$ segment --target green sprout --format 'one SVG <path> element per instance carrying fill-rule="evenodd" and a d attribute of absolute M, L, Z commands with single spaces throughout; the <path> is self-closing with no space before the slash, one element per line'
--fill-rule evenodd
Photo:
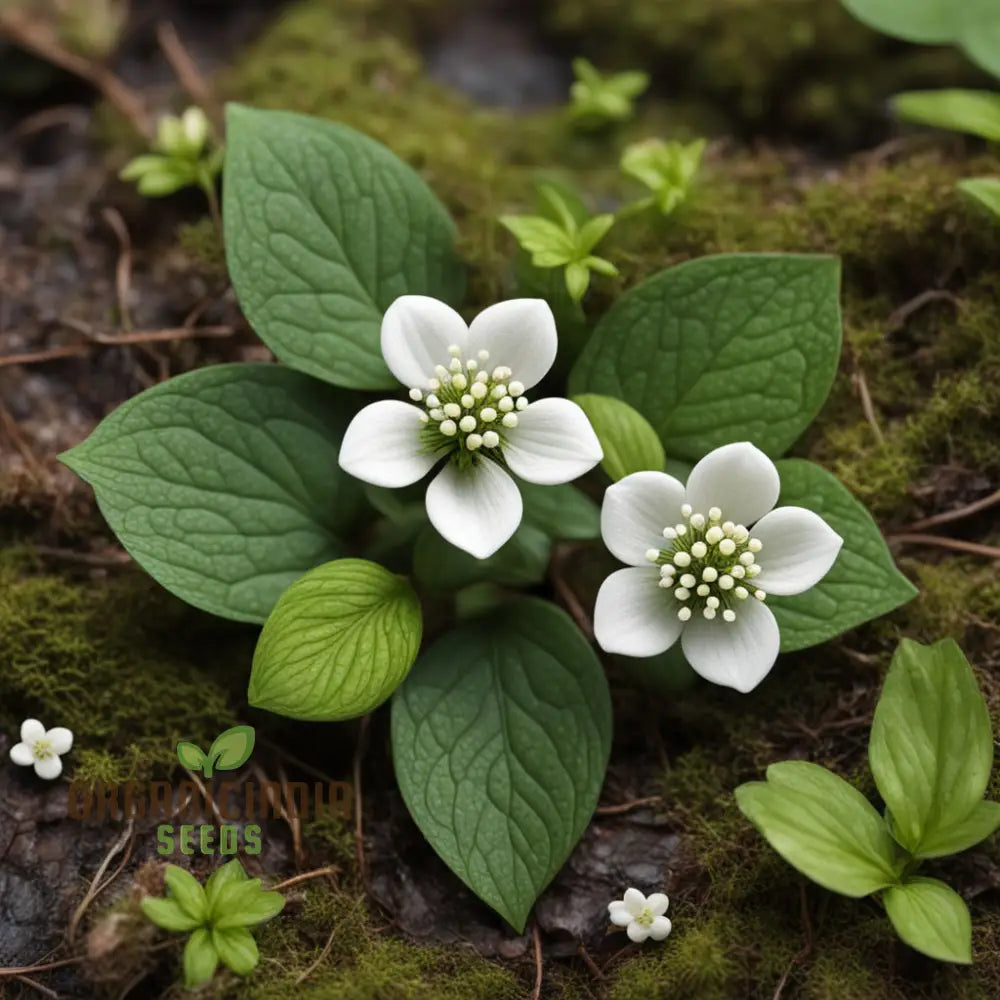
<path fill-rule="evenodd" d="M 129 162 L 118 175 L 122 180 L 135 182 L 138 192 L 147 197 L 164 197 L 186 187 L 200 187 L 206 194 L 213 217 L 218 220 L 218 204 L 215 183 L 223 165 L 224 147 L 215 140 L 211 126 L 205 113 L 199 107 L 188 107 L 181 116 L 164 116 L 159 123 L 156 137 L 152 145 L 154 152 L 138 156 Z"/>
<path fill-rule="evenodd" d="M 652 191 L 652 195 L 630 206 L 634 210 L 641 210 L 655 205 L 664 216 L 671 215 L 687 197 L 698 171 L 706 144 L 705 139 L 699 139 L 687 144 L 659 139 L 648 139 L 629 146 L 624 150 L 620 163 L 622 171 L 638 180 Z"/>
<path fill-rule="evenodd" d="M 499 222 L 514 235 L 521 247 L 531 255 L 532 264 L 541 269 L 564 267 L 566 287 L 573 302 L 580 302 L 589 287 L 591 270 L 609 276 L 617 276 L 619 272 L 612 263 L 591 253 L 615 222 L 611 213 L 595 216 L 579 224 L 560 193 L 553 187 L 544 184 L 539 187 L 539 193 L 552 210 L 558 221 L 541 216 L 520 216 L 508 215 L 500 217 Z"/>
<path fill-rule="evenodd" d="M 220 961 L 238 975 L 247 976 L 259 963 L 259 951 L 249 928 L 278 915 L 286 901 L 280 893 L 262 890 L 260 879 L 249 879 L 240 862 L 234 860 L 216 869 L 203 888 L 188 871 L 175 865 L 166 866 L 165 881 L 170 894 L 164 898 L 148 897 L 141 901 L 142 912 L 152 922 L 163 929 L 175 932 L 190 932 L 183 958 L 185 983 L 188 988 L 200 986 L 212 978 Z"/>
<path fill-rule="evenodd" d="M 577 58 L 572 63 L 576 79 L 570 90 L 570 114 L 573 120 L 581 124 L 595 126 L 628 120 L 634 114 L 634 100 L 647 89 L 650 81 L 646 73 L 639 71 L 630 71 L 604 76 L 587 59 Z"/>

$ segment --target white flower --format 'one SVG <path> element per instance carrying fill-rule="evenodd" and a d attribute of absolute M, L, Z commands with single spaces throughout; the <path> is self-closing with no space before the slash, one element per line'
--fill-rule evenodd
<path fill-rule="evenodd" d="M 618 926 L 626 927 L 628 936 L 633 942 L 640 943 L 649 938 L 658 941 L 664 940 L 670 933 L 672 928 L 672 922 L 664 915 L 669 905 L 668 897 L 662 893 L 654 893 L 647 897 L 636 888 L 628 888 L 624 894 L 623 900 L 613 901 L 608 907 L 611 922 Z"/>
<path fill-rule="evenodd" d="M 815 513 L 795 505 L 773 509 L 779 494 L 779 473 L 768 457 L 747 441 L 723 446 L 706 455 L 692 470 L 686 486 L 664 472 L 646 471 L 630 474 L 606 490 L 602 510 L 602 536 L 609 551 L 632 568 L 617 571 L 606 579 L 598 592 L 594 618 L 595 637 L 605 651 L 644 658 L 663 652 L 680 639 L 684 655 L 694 670 L 710 681 L 748 693 L 767 675 L 776 660 L 780 642 L 778 624 L 765 602 L 767 595 L 797 595 L 818 583 L 832 567 L 844 540 Z"/>
<path fill-rule="evenodd" d="M 39 777 L 49 780 L 57 778 L 62 772 L 61 755 L 68 753 L 73 744 L 73 734 L 69 729 L 61 727 L 46 730 L 42 723 L 35 719 L 27 719 L 22 724 L 20 731 L 21 742 L 13 746 L 10 751 L 10 758 L 16 764 L 23 766 L 33 765 L 36 773 Z"/>
<path fill-rule="evenodd" d="M 495 553 L 516 531 L 522 517 L 522 498 L 509 471 L 529 482 L 550 485 L 572 481 L 596 465 L 604 454 L 585 413 L 569 399 L 549 398 L 530 403 L 524 394 L 544 377 L 556 357 L 557 337 L 553 313 L 542 299 L 518 299 L 496 304 L 481 312 L 468 327 L 455 310 L 431 297 L 408 295 L 396 299 L 383 317 L 380 346 L 388 368 L 409 390 L 410 402 L 384 400 L 367 405 L 354 417 L 345 434 L 339 456 L 340 466 L 355 477 L 378 486 L 396 488 L 414 484 L 444 458 L 444 463 L 426 490 L 428 519 L 445 539 L 481 560 Z"/>

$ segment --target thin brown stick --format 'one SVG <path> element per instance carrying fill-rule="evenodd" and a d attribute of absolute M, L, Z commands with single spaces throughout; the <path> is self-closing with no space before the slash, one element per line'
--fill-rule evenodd
<path fill-rule="evenodd" d="M 891 332 L 901 329 L 909 317 L 929 303 L 937 301 L 949 301 L 957 307 L 959 303 L 957 298 L 951 293 L 945 290 L 937 289 L 928 289 L 914 297 L 893 311 L 888 318 L 886 324 L 887 331 Z"/>
<path fill-rule="evenodd" d="M 917 533 L 902 533 L 889 536 L 888 541 L 904 544 L 925 545 L 939 547 L 983 556 L 987 558 L 1000 560 L 1000 548 L 979 543 L 929 534 Z"/>
<path fill-rule="evenodd" d="M 119 254 L 116 264 L 115 275 L 116 291 L 119 314 L 121 324 L 126 331 L 131 331 L 133 326 L 128 298 L 131 286 L 132 262 L 132 244 L 129 232 L 121 213 L 113 207 L 104 207 L 102 211 L 102 217 L 114 233 L 119 245 Z"/>
<path fill-rule="evenodd" d="M 924 518 L 907 525 L 904 530 L 908 532 L 918 532 L 926 528 L 953 522 L 973 515 L 1000 503 L 1000 490 L 985 497 L 953 510 L 947 511 Z"/>
<path fill-rule="evenodd" d="M 128 121 L 136 132 L 148 142 L 153 139 L 153 127 L 146 108 L 141 98 L 105 66 L 70 51 L 61 44 L 52 26 L 34 18 L 22 9 L 13 8 L 0 11 L 0 34 L 4 34 L 18 45 L 47 61 L 87 81 L 105 97 Z"/>
<path fill-rule="evenodd" d="M 201 794 L 203 802 L 209 803 L 213 814 L 219 827 L 226 825 L 226 821 L 223 817 L 213 795 L 207 790 L 204 782 L 190 769 L 182 765 L 183 769 L 197 788 Z"/>
<path fill-rule="evenodd" d="M 584 962 L 593 978 L 600 980 L 604 980 L 606 978 L 604 974 L 591 957 L 582 942 L 579 942 L 577 951 Z"/>
<path fill-rule="evenodd" d="M 352 764 L 352 774 L 354 789 L 355 829 L 355 848 L 360 877 L 363 885 L 367 886 L 367 870 L 364 846 L 363 813 L 362 782 L 362 763 L 367 744 L 368 729 L 370 722 L 370 715 L 365 715 L 360 721 L 356 748 Z"/>
<path fill-rule="evenodd" d="M 549 575 L 557 596 L 580 629 L 588 639 L 594 639 L 593 624 L 589 615 L 577 596 L 563 575 L 567 555 L 572 548 L 556 544 L 553 550 L 550 562 Z"/>
<path fill-rule="evenodd" d="M 532 928 L 532 936 L 534 948 L 534 953 L 536 973 L 534 986 L 531 995 L 531 1000 L 539 1000 L 541 993 L 543 978 L 543 969 L 542 952 L 540 931 L 536 922 Z"/>
<path fill-rule="evenodd" d="M 331 928 L 330 933 L 324 946 L 317 958 L 296 978 L 296 985 L 303 983 L 319 967 L 329 954 L 332 948 L 339 927 L 335 922 Z"/>
<path fill-rule="evenodd" d="M 282 892 L 299 884 L 305 881 L 324 876 L 336 876 L 338 873 L 338 869 L 331 866 L 318 869 L 297 875 L 286 880 L 275 886 L 271 887 L 269 891 L 275 891 Z"/>
<path fill-rule="evenodd" d="M 203 108 L 220 134 L 224 128 L 224 116 L 220 105 L 204 77 L 182 42 L 173 24 L 168 21 L 160 21 L 156 29 L 158 43 L 180 84 L 194 102 Z"/>
<path fill-rule="evenodd" d="M 334 779 L 326 773 L 312 765 L 305 762 L 296 757 L 272 741 L 263 736 L 258 736 L 256 743 L 267 746 L 276 752 L 279 756 L 287 761 L 294 766 L 328 783 L 333 783 Z"/>
<path fill-rule="evenodd" d="M 283 767 L 279 763 L 278 772 L 282 787 L 283 796 L 286 803 L 291 803 L 293 807 L 289 809 L 286 818 L 292 838 L 294 860 L 297 868 L 302 867 L 304 862 L 304 852 L 302 844 L 302 823 L 301 818 L 294 807 L 294 801 L 288 790 L 288 777 Z"/>
<path fill-rule="evenodd" d="M 0 356 L 0 367 L 12 365 L 20 365 L 38 363 L 62 358 L 83 356 L 89 353 L 89 346 L 84 344 L 68 345 L 42 350 L 12 355 Z"/>
<path fill-rule="evenodd" d="M 857 369 L 852 376 L 852 380 L 857 389 L 862 409 L 866 419 L 870 425 L 877 441 L 880 445 L 884 444 L 884 437 L 878 422 L 866 380 L 863 372 Z"/>
<path fill-rule="evenodd" d="M 67 932 L 67 939 L 69 946 L 74 944 L 78 927 L 86 911 L 94 901 L 118 876 L 131 858 L 134 827 L 134 820 L 130 819 L 121 837 L 115 842 L 99 866 L 83 899 L 70 920 Z M 124 857 L 112 875 L 103 884 L 101 881 L 112 859 L 124 849 Z"/>
<path fill-rule="evenodd" d="M 86 956 L 77 956 L 66 959 L 24 967 L 16 967 L 0 968 L 0 977 L 17 977 L 74 965 L 81 964 L 86 961 Z"/>
<path fill-rule="evenodd" d="M 55 1000 L 59 1000 L 59 994 L 55 991 L 39 982 L 27 976 L 21 976 L 13 977 L 18 981 Z"/>
<path fill-rule="evenodd" d="M 23 459 L 32 478 L 38 483 L 44 482 L 44 467 L 32 450 L 16 423 L 4 404 L 0 401 L 0 430 L 12 443 Z"/>
<path fill-rule="evenodd" d="M 641 798 L 614 805 L 600 806 L 595 809 L 595 815 L 615 815 L 622 814 L 640 807 L 662 803 L 663 799 L 661 795 L 648 796 L 650 797 Z"/>
<path fill-rule="evenodd" d="M 136 344 L 179 340 L 205 337 L 210 338 L 225 338 L 233 335 L 235 331 L 233 327 L 226 325 L 211 325 L 199 327 L 178 327 L 147 331 L 136 331 L 119 334 L 92 334 L 92 338 L 95 343 L 107 346 Z"/>

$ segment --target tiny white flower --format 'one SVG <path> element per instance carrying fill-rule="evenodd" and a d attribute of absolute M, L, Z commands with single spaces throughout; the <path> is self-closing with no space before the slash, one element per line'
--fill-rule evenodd
<path fill-rule="evenodd" d="M 672 923 L 665 915 L 669 902 L 668 897 L 662 893 L 654 893 L 647 897 L 636 888 L 628 888 L 624 894 L 624 898 L 608 904 L 610 921 L 617 926 L 626 927 L 626 933 L 633 942 L 640 943 L 649 938 L 658 941 L 664 940 L 671 933 Z"/>
<path fill-rule="evenodd" d="M 778 623 L 765 602 L 769 595 L 795 595 L 814 587 L 833 566 L 844 540 L 814 512 L 797 506 L 775 507 L 781 485 L 776 465 L 751 443 L 743 442 L 723 446 L 706 455 L 692 470 L 686 486 L 664 472 L 644 471 L 628 475 L 607 489 L 602 508 L 602 536 L 610 552 L 631 567 L 614 572 L 603 582 L 597 597 L 594 618 L 595 637 L 604 651 L 636 657 L 657 656 L 680 640 L 685 657 L 694 670 L 711 682 L 749 692 L 767 675 L 777 658 L 780 642 Z M 669 591 L 661 585 L 661 567 L 673 564 L 703 582 L 698 588 Z M 752 587 L 737 586 L 737 580 L 754 579 Z M 650 558 L 651 545 L 659 551 L 655 560 Z"/>
<path fill-rule="evenodd" d="M 572 481 L 594 467 L 603 457 L 601 446 L 583 410 L 568 399 L 550 398 L 529 402 L 525 394 L 545 376 L 555 359 L 557 347 L 556 325 L 549 305 L 538 299 L 514 299 L 488 307 L 468 325 L 449 305 L 427 296 L 407 295 L 395 300 L 384 315 L 381 331 L 381 350 L 391 372 L 408 390 L 413 403 L 432 390 L 421 406 L 401 400 L 384 400 L 367 405 L 352 420 L 342 442 L 338 463 L 350 474 L 374 485 L 398 489 L 416 482 L 443 461 L 426 492 L 427 515 L 438 532 L 452 544 L 481 559 L 491 556 L 511 537 L 522 519 L 522 498 L 511 473 L 531 483 L 551 485 Z"/>
<path fill-rule="evenodd" d="M 32 766 L 39 777 L 49 780 L 57 778 L 62 772 L 61 756 L 69 752 L 73 742 L 73 734 L 69 729 L 58 727 L 48 730 L 37 719 L 27 719 L 22 724 L 20 731 L 21 741 L 10 749 L 10 758 L 14 763 L 23 766 Z"/>

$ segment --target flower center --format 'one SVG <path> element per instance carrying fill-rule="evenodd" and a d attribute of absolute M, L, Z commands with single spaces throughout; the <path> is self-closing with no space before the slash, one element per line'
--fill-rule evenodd
<path fill-rule="evenodd" d="M 752 596 L 763 602 L 767 594 L 752 581 L 762 572 L 756 557 L 762 547 L 760 540 L 752 537 L 744 525 L 722 520 L 722 511 L 717 507 L 710 508 L 707 515 L 694 511 L 688 503 L 681 508 L 685 523 L 664 527 L 663 534 L 666 544 L 664 548 L 647 550 L 646 556 L 649 561 L 660 566 L 659 587 L 670 590 L 681 605 L 677 613 L 681 621 L 688 621 L 697 611 L 708 621 L 720 616 L 727 623 L 735 622 L 740 603 Z"/>
<path fill-rule="evenodd" d="M 505 431 L 515 428 L 518 423 L 518 412 L 528 407 L 523 384 L 513 379 L 511 369 L 504 366 L 488 367 L 490 356 L 487 350 L 480 350 L 476 357 L 462 361 L 460 348 L 454 344 L 448 349 L 452 359 L 447 367 L 437 364 L 434 376 L 428 379 L 429 391 L 411 387 L 409 394 L 411 401 L 423 403 L 427 411 L 421 414 L 423 446 L 431 452 L 455 451 L 468 456 L 483 449 L 493 453 L 503 444 Z"/>
<path fill-rule="evenodd" d="M 655 918 L 648 905 L 642 909 L 640 914 L 634 918 L 635 922 L 642 926 L 647 928 L 652 926 Z"/>
<path fill-rule="evenodd" d="M 38 740 L 33 744 L 32 749 L 33 756 L 37 760 L 43 760 L 51 758 L 54 754 L 52 750 L 51 741 L 44 738 Z"/>

